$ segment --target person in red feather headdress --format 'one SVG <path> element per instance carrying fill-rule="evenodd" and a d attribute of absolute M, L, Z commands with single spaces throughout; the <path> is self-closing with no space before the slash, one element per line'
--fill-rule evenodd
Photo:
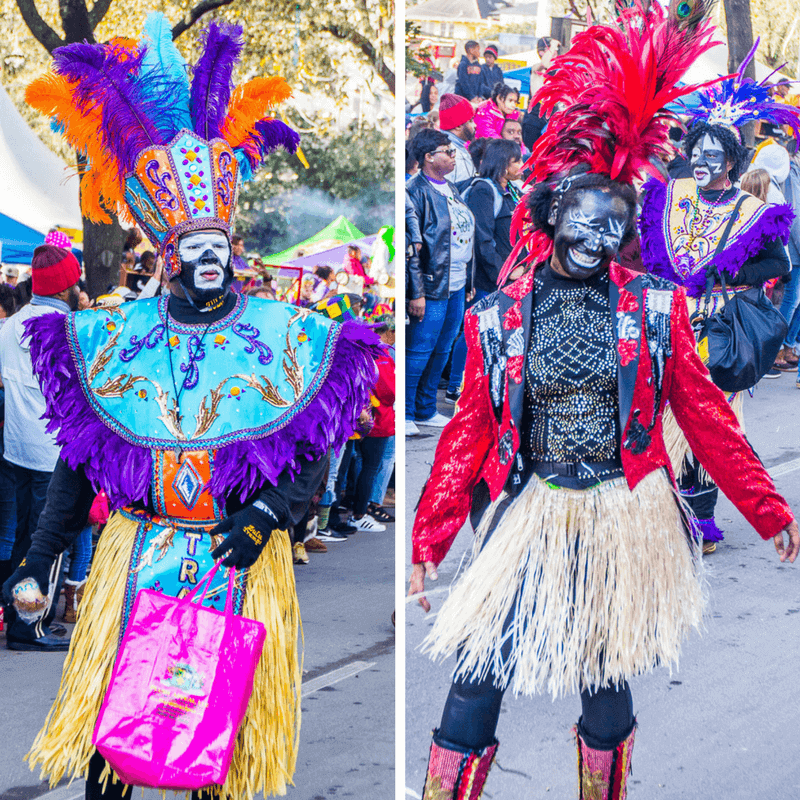
<path fill-rule="evenodd" d="M 453 682 L 431 748 L 423 800 L 478 799 L 499 745 L 495 735 L 503 693 L 580 694 L 582 714 L 575 727 L 581 799 L 624 800 L 636 726 L 629 680 L 638 675 L 677 660 L 684 635 L 700 622 L 703 608 L 702 563 L 695 524 L 679 501 L 662 434 L 662 413 L 667 402 L 702 463 L 765 541 L 772 539 L 781 561 L 794 561 L 800 549 L 800 531 L 792 513 L 751 449 L 722 393 L 711 382 L 697 354 L 682 289 L 663 279 L 629 271 L 615 262 L 619 250 L 635 234 L 636 196 L 633 185 L 667 143 L 665 104 L 697 87 L 674 88 L 692 60 L 710 46 L 711 27 L 665 16 L 658 8 L 626 14 L 615 26 L 596 26 L 575 37 L 571 51 L 557 59 L 538 97 L 547 112 L 562 102 L 529 160 L 535 185 L 514 212 L 518 240 L 500 278 L 501 289 L 472 306 L 464 322 L 468 353 L 464 390 L 455 417 L 443 431 L 414 522 L 411 592 L 428 611 L 424 590 L 468 516 L 476 532 L 473 556 L 437 616 L 423 647 L 434 657 L 458 654 Z M 523 252 L 531 268 L 518 281 L 502 285 Z"/>

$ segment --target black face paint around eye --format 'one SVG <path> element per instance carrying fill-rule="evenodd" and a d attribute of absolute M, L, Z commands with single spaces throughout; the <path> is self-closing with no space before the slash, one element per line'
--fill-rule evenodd
<path fill-rule="evenodd" d="M 606 269 L 617 254 L 629 220 L 629 209 L 624 200 L 599 189 L 586 189 L 578 194 L 563 210 L 559 217 L 555 231 L 553 269 L 571 279 L 584 280 Z"/>

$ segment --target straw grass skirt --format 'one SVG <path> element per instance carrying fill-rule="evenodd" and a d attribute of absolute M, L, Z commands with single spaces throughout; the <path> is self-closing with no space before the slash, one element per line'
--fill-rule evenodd
<path fill-rule="evenodd" d="M 477 532 L 471 563 L 457 580 L 422 647 L 434 658 L 445 658 L 463 647 L 454 676 L 483 678 L 491 671 L 499 688 L 511 687 L 515 694 L 550 693 L 554 699 L 587 688 L 613 685 L 663 664 L 677 664 L 681 643 L 691 627 L 700 627 L 705 598 L 699 545 L 685 533 L 678 499 L 664 470 L 658 470 L 645 477 L 631 493 L 623 477 L 584 491 L 552 488 L 534 475 L 493 528 L 492 517 L 499 501 L 490 508 Z"/>
<path fill-rule="evenodd" d="M 260 793 L 284 795 L 294 772 L 299 737 L 301 672 L 298 650 L 300 620 L 295 587 L 290 541 L 285 531 L 274 531 L 256 564 L 250 570 L 241 614 L 264 623 L 267 633 L 263 652 L 255 674 L 253 692 L 237 740 L 230 771 L 221 793 L 237 800 L 251 798 Z M 121 614 L 129 574 L 132 546 L 139 524 L 120 512 L 115 512 L 104 530 L 97 549 L 65 663 L 58 695 L 27 757 L 32 769 L 40 765 L 43 778 L 48 777 L 52 787 L 66 775 L 86 777 L 93 750 L 92 734 L 112 672 L 120 636 Z"/>

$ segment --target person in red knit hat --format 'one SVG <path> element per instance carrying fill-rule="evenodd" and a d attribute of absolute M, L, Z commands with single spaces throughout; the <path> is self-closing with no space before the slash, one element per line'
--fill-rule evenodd
<path fill-rule="evenodd" d="M 453 94 L 443 94 L 440 100 L 439 113 L 439 127 L 448 137 L 456 149 L 456 159 L 454 171 L 448 176 L 449 181 L 457 184 L 475 176 L 475 168 L 467 147 L 475 132 L 475 124 L 473 120 L 475 110 L 472 104 L 466 98 Z"/>
<path fill-rule="evenodd" d="M 17 568 L 26 554 L 45 503 L 47 489 L 59 455 L 59 449 L 53 436 L 45 431 L 45 400 L 33 375 L 29 345 L 24 338 L 26 321 L 34 317 L 55 313 L 64 315 L 78 308 L 80 267 L 75 257 L 67 249 L 44 244 L 35 249 L 32 264 L 32 299 L 0 330 L 0 370 L 5 390 L 4 457 L 13 468 L 16 482 L 17 524 L 14 546 L 9 560 L 0 561 L 0 583 L 4 582 Z M 9 605 L 3 612 L 8 623 L 7 646 L 11 649 L 25 650 L 64 651 L 69 647 L 69 640 L 56 635 L 49 625 L 56 611 L 48 606 L 42 621 L 34 625 L 23 622 Z M 53 566 L 49 604 L 53 606 L 57 593 L 61 559 Z"/>

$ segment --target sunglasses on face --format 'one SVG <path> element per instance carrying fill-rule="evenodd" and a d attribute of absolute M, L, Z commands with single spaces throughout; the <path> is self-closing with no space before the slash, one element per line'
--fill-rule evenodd
<path fill-rule="evenodd" d="M 443 150 L 439 149 L 436 150 L 431 153 L 432 155 L 441 154 L 445 154 L 451 158 L 455 157 L 456 153 L 456 149 L 452 147 Z"/>

